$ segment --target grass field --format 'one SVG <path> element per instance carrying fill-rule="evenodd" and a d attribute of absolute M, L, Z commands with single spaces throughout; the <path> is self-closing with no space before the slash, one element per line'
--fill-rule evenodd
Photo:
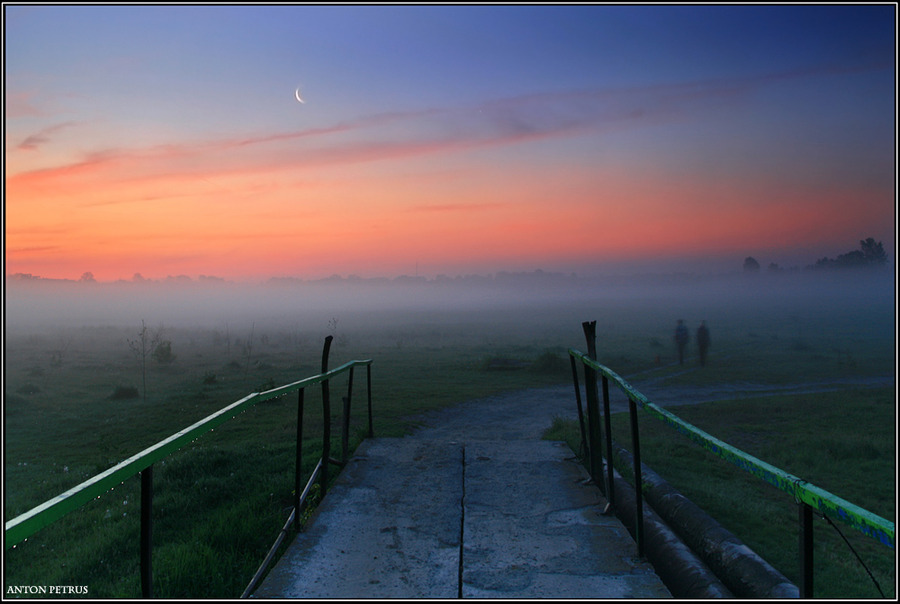
<path fill-rule="evenodd" d="M 679 417 L 735 446 L 891 521 L 896 514 L 895 449 L 896 408 L 894 390 L 885 388 L 801 395 L 777 396 L 683 406 L 671 409 Z M 791 497 L 695 445 L 689 439 L 646 414 L 640 414 L 641 460 L 737 536 L 796 584 L 800 582 L 798 509 Z M 823 519 L 815 520 L 815 596 L 825 598 L 879 598 L 880 592 L 837 530 L 844 535 L 872 573 L 887 598 L 895 597 L 895 552 L 834 518 L 835 529 Z M 577 422 L 558 422 L 546 437 L 568 441 L 577 450 L 580 440 Z M 627 412 L 612 415 L 613 438 L 630 450 L 630 426 Z M 621 469 L 622 476 L 632 483 L 630 472 Z"/>
<path fill-rule="evenodd" d="M 230 351 L 215 333 L 166 328 L 176 359 L 166 366 L 148 363 L 146 402 L 142 396 L 140 364 L 126 345 L 139 328 L 91 328 L 14 342 L 16 358 L 9 366 L 6 405 L 6 515 L 7 521 L 243 396 L 318 373 L 322 342 L 313 334 L 299 334 L 299 344 L 257 330 L 252 351 L 232 343 Z M 283 524 L 292 503 L 296 396 L 261 403 L 158 464 L 154 474 L 154 590 L 161 597 L 235 597 L 243 591 Z M 458 324 L 445 333 L 423 328 L 392 334 L 345 334 L 339 329 L 332 347 L 331 368 L 353 358 L 374 357 L 373 384 L 376 435 L 399 436 L 410 428 L 406 415 L 499 391 L 559 382 L 564 351 L 549 354 L 556 362 L 547 363 L 548 351 L 526 341 L 505 347 L 490 340 L 496 333 L 461 334 Z M 10 551 L 6 557 L 7 585 L 88 585 L 93 597 L 139 597 L 139 478 L 133 478 Z M 307 391 L 305 425 L 308 444 L 303 466 L 310 471 L 321 451 L 321 395 L 318 387 Z M 354 380 L 354 418 L 352 432 L 358 440 L 364 426 L 365 372 L 358 372 Z M 348 383 L 344 375 L 332 383 L 332 404 L 335 411 Z M 493 368 L 499 358 L 516 360 L 517 372 Z M 72 342 L 56 361 L 60 341 Z M 347 349 L 366 351 L 348 357 Z M 336 437 L 331 451 L 339 450 Z"/>
<path fill-rule="evenodd" d="M 566 348 L 584 348 L 581 321 L 597 319 L 599 360 L 623 375 L 641 372 L 682 383 L 699 384 L 756 381 L 779 383 L 895 373 L 892 296 L 849 293 L 809 301 L 795 292 L 725 295 L 720 291 L 698 298 L 694 287 L 560 293 L 527 302 L 501 291 L 466 307 L 448 302 L 364 314 L 338 307 L 292 316 L 263 311 L 193 324 L 167 315 L 136 316 L 133 322 L 49 324 L 39 329 L 19 329 L 6 335 L 5 428 L 5 516 L 8 520 L 248 394 L 318 373 L 324 336 L 334 334 L 330 366 L 352 359 L 372 358 L 376 436 L 399 436 L 411 427 L 409 415 L 501 391 L 567 382 L 571 378 Z M 157 598 L 232 598 L 243 591 L 288 516 L 292 496 L 296 399 L 291 396 L 260 404 L 159 463 L 154 473 L 154 588 Z M 139 597 L 139 481 L 134 477 L 11 550 L 5 557 L 6 585 L 87 585 L 90 597 Z M 791 434 L 835 452 L 854 449 L 824 424 L 795 420 L 774 423 L 755 409 L 764 402 L 739 402 L 750 410 L 738 424 L 735 413 L 700 426 L 718 436 L 764 442 Z M 681 374 L 669 366 L 674 357 L 670 334 L 677 318 L 709 321 L 714 339 L 707 370 Z M 865 491 L 870 476 L 886 485 L 894 474 L 895 439 L 890 431 L 848 470 L 832 474 L 864 476 L 855 487 Z M 145 374 L 132 346 L 146 317 L 146 326 L 171 343 L 172 359 L 147 361 Z M 313 468 L 322 423 L 318 387 L 307 393 L 305 468 Z M 364 423 L 365 379 L 355 378 L 353 435 L 359 436 Z M 829 419 L 863 440 L 871 433 L 868 424 Z M 805 477 L 807 456 L 798 454 L 787 470 Z M 346 390 L 346 377 L 332 384 L 333 402 Z M 873 423 L 894 427 L 895 419 L 873 415 Z M 878 508 L 893 513 L 893 491 Z M 787 547 L 771 561 L 793 559 Z M 679 449 L 672 454 L 693 460 L 694 453 Z M 831 477 L 830 465 L 820 463 L 818 471 Z M 656 467 L 649 451 L 644 460 Z"/>

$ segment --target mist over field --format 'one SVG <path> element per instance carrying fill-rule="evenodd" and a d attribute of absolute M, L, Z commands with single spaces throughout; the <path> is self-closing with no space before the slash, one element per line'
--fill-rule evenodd
<path fill-rule="evenodd" d="M 536 271 L 454 279 L 401 278 L 390 280 L 335 278 L 322 281 L 277 280 L 253 285 L 206 279 L 110 283 L 7 278 L 5 295 L 4 388 L 6 510 L 7 521 L 242 398 L 320 373 L 324 337 L 332 336 L 330 368 L 354 359 L 371 359 L 375 435 L 398 437 L 414 427 L 420 414 L 470 401 L 490 400 L 498 393 L 564 385 L 571 394 L 571 371 L 566 349 L 586 350 L 582 322 L 597 321 L 597 359 L 647 394 L 647 383 L 683 402 L 693 387 L 712 387 L 726 403 L 735 396 L 757 422 L 754 386 L 777 389 L 791 384 L 795 393 L 827 383 L 843 389 L 839 408 L 872 409 L 874 399 L 881 415 L 865 418 L 881 426 L 895 426 L 896 316 L 894 274 L 878 269 L 590 277 Z M 260 543 L 253 552 L 239 546 L 251 575 L 272 543 L 269 538 L 283 523 L 295 452 L 296 398 L 284 397 L 258 405 L 160 463 L 159 492 L 182 498 L 172 504 L 169 522 L 200 509 L 204 518 L 227 513 Z M 58 563 L 58 531 L 118 540 L 114 559 L 132 560 L 136 522 L 137 478 L 71 517 L 29 540 L 31 551 L 46 551 L 44 565 L 20 584 L 44 580 L 49 568 L 64 575 L 53 584 L 77 584 Z M 835 442 L 851 439 L 844 450 L 894 451 L 892 435 L 881 436 L 873 450 L 871 429 L 841 425 L 828 426 L 841 435 L 815 439 L 804 449 L 823 456 Z M 713 339 L 706 366 L 699 366 L 694 345 L 696 329 L 705 320 Z M 692 332 L 684 367 L 679 366 L 672 335 L 680 318 Z M 310 388 L 307 437 L 316 438 L 321 397 Z M 838 494 L 855 502 L 872 489 L 866 483 L 858 489 L 840 489 Z M 116 520 L 134 531 L 97 532 L 96 525 Z M 215 538 L 185 532 L 185 551 Z M 364 397 L 356 393 L 353 430 L 362 426 Z M 109 574 L 134 583 L 125 592 L 138 593 L 136 574 L 124 570 Z M 17 573 L 31 573 L 31 554 L 19 552 Z M 894 500 L 876 496 L 874 509 L 888 516 Z M 92 544 L 83 555 L 93 566 L 104 546 Z M 244 588 L 242 575 L 221 591 L 227 596 Z M 333 388 L 349 392 L 346 373 Z M 246 513 L 247 500 L 266 512 Z M 741 437 L 764 438 L 767 427 Z M 196 564 L 184 565 L 194 585 Z M 354 393 L 370 387 L 359 378 Z M 114 588 L 96 588 L 98 593 L 118 593 Z M 800 399 L 783 396 L 789 408 Z M 784 468 L 805 477 L 805 469 Z"/>
<path fill-rule="evenodd" d="M 801 323 L 806 319 L 830 316 L 832 320 L 842 319 L 847 329 L 884 336 L 894 333 L 895 279 L 890 270 L 794 271 L 773 273 L 737 273 L 713 275 L 669 274 L 634 276 L 587 277 L 542 271 L 450 278 L 401 277 L 393 280 L 336 277 L 318 281 L 274 279 L 262 284 L 245 284 L 214 280 L 179 280 L 111 283 L 7 279 L 5 318 L 7 336 L 34 335 L 64 329 L 110 327 L 162 326 L 179 329 L 233 329 L 326 331 L 330 322 L 338 322 L 344 333 L 376 333 L 404 327 L 435 325 L 474 329 L 488 324 L 521 330 L 562 329 L 557 345 L 572 346 L 571 333 L 578 334 L 581 320 L 597 320 L 600 326 L 658 330 L 662 338 L 679 318 L 693 326 L 706 319 L 714 331 L 727 326 L 750 330 L 763 328 L 768 319 Z"/>
<path fill-rule="evenodd" d="M 166 599 L 230 599 L 243 592 L 293 509 L 295 519 L 310 519 L 326 485 L 300 507 L 298 477 L 366 439 L 410 436 L 427 424 L 466 425 L 510 441 L 510 423 L 579 448 L 583 367 L 573 363 L 568 349 L 588 350 L 582 323 L 596 321 L 596 359 L 648 398 L 712 435 L 885 518 L 896 518 L 897 333 L 896 164 L 896 5 L 612 6 L 141 5 L 118 7 L 4 5 L 5 119 L 3 335 L 4 512 L 7 523 L 207 418 L 228 419 L 130 477 L 10 547 L 4 560 L 5 592 L 33 594 L 36 586 L 88 586 L 91 599 L 146 597 L 145 573 L 138 572 L 143 479 L 153 477 L 153 596 Z M 731 475 L 672 442 L 685 436 L 662 422 L 640 419 L 645 464 L 666 463 L 666 479 L 796 582 L 797 510 L 789 495 L 763 508 L 757 487 L 739 488 Z M 816 597 L 873 597 L 866 564 L 895 587 L 895 550 L 850 556 L 835 534 L 817 541 Z M 609 415 L 618 424 L 604 442 L 627 441 L 628 396 L 614 387 Z M 308 388 L 324 368 L 355 367 Z M 384 529 L 377 539 L 403 549 L 402 534 Z M 679 320 L 689 329 L 688 345 L 673 338 Z M 322 456 L 328 425 L 335 444 Z M 504 582 L 525 577 L 519 564 Z"/>

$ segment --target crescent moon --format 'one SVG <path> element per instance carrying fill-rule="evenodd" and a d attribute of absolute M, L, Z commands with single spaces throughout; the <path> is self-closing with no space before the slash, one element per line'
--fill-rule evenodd
<path fill-rule="evenodd" d="M 300 103 L 305 103 L 300 94 L 300 90 L 298 87 L 295 91 L 295 96 L 296 100 Z"/>

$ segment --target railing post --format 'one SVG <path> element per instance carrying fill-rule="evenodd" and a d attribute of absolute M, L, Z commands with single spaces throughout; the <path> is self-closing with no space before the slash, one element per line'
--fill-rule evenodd
<path fill-rule="evenodd" d="M 330 458 L 331 418 L 329 380 L 325 378 L 322 382 L 323 416 L 322 468 L 320 476 L 320 486 L 321 494 L 323 497 L 327 489 Z M 329 351 L 333 336 L 329 335 L 325 339 L 323 350 L 321 371 L 323 374 L 327 372 Z"/>
<path fill-rule="evenodd" d="M 372 393 L 371 370 L 371 364 L 367 364 L 367 395 L 368 417 L 368 434 L 369 438 L 374 438 L 372 408 Z"/>
<path fill-rule="evenodd" d="M 585 384 L 587 404 L 590 469 L 591 476 L 598 488 L 603 489 L 602 467 L 600 437 L 599 404 L 597 390 L 597 377 L 596 370 L 585 364 Z M 591 360 L 596 360 L 596 348 L 595 335 L 596 321 L 583 323 L 583 329 L 587 341 L 588 355 Z"/>
<path fill-rule="evenodd" d="M 629 397 L 629 408 L 632 438 L 632 453 L 634 470 L 635 512 L 635 539 L 637 544 L 638 556 L 642 558 L 644 554 L 643 539 L 643 512 L 642 479 L 638 423 L 636 404 L 633 398 Z"/>
<path fill-rule="evenodd" d="M 802 501 L 799 505 L 800 535 L 799 545 L 800 555 L 801 577 L 801 584 L 800 589 L 802 598 L 814 598 L 814 580 L 813 559 L 814 555 L 813 544 L 813 511 L 811 506 Z"/>
<path fill-rule="evenodd" d="M 610 410 L 609 383 L 607 376 L 605 374 L 602 378 L 603 412 L 604 416 L 606 453 L 607 471 L 606 477 L 607 483 L 607 494 L 610 510 L 614 511 L 615 507 L 614 498 L 614 467 L 612 461 L 612 440 Z"/>
<path fill-rule="evenodd" d="M 304 395 L 305 389 L 301 387 L 298 391 L 297 425 L 296 438 L 295 475 L 295 505 L 294 528 L 300 530 L 300 506 L 302 479 L 302 442 L 303 426 L 304 404 Z"/>
<path fill-rule="evenodd" d="M 570 359 L 578 414 L 580 428 L 582 453 L 585 458 L 590 459 L 590 455 L 585 432 L 585 427 L 584 416 L 582 408 L 582 401 L 580 391 L 576 361 L 574 357 L 570 355 Z"/>
<path fill-rule="evenodd" d="M 141 560 L 140 564 L 142 596 L 145 599 L 153 598 L 152 577 L 152 511 L 153 489 L 153 464 L 141 471 L 141 538 L 140 542 Z"/>
<path fill-rule="evenodd" d="M 349 458 L 349 439 L 350 417 L 354 367 L 351 367 L 349 371 L 347 396 L 343 400 L 342 435 L 342 463 L 346 464 Z"/>

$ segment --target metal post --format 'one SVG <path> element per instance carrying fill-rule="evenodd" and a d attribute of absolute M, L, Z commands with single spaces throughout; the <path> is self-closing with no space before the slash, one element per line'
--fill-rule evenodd
<path fill-rule="evenodd" d="M 322 496 L 325 494 L 328 482 L 328 473 L 330 461 L 331 417 L 329 385 L 329 380 L 322 380 L 323 416 L 322 468 L 320 476 L 320 488 Z M 322 366 L 321 370 L 323 374 L 327 372 L 329 351 L 333 336 L 329 335 L 325 339 L 322 358 Z"/>
<path fill-rule="evenodd" d="M 602 379 L 603 412 L 604 416 L 606 455 L 606 462 L 607 472 L 606 476 L 607 484 L 607 496 L 611 512 L 615 509 L 614 496 L 614 469 L 612 453 L 612 439 L 610 409 L 609 386 L 608 378 L 604 375 Z"/>
<path fill-rule="evenodd" d="M 349 374 L 347 395 L 343 400 L 342 435 L 342 463 L 346 464 L 349 458 L 349 435 L 350 421 L 351 401 L 353 381 L 354 367 L 350 367 Z"/>
<path fill-rule="evenodd" d="M 367 395 L 368 417 L 368 428 L 369 432 L 368 434 L 369 438 L 374 438 L 372 411 L 372 394 L 371 371 L 371 364 L 367 364 Z"/>
<path fill-rule="evenodd" d="M 639 436 L 637 412 L 635 401 L 629 396 L 629 408 L 632 437 L 632 452 L 634 471 L 634 485 L 636 506 L 635 515 L 635 539 L 637 544 L 638 556 L 642 558 L 644 554 L 643 539 L 643 507 L 641 466 Z"/>
<path fill-rule="evenodd" d="M 302 388 L 298 390 L 298 403 L 297 420 L 296 443 L 295 472 L 295 488 L 294 492 L 295 498 L 295 502 L 294 529 L 300 530 L 300 506 L 302 475 L 302 441 L 303 425 L 304 403 L 304 395 L 305 389 Z"/>
<path fill-rule="evenodd" d="M 142 597 L 146 599 L 153 598 L 152 573 L 152 511 L 153 489 L 153 466 L 151 465 L 141 471 L 141 541 L 140 545 L 141 555 L 141 577 Z"/>
<path fill-rule="evenodd" d="M 813 511 L 811 506 L 802 501 L 799 506 L 800 534 L 800 541 L 799 545 L 800 553 L 801 577 L 801 598 L 814 598 L 813 577 L 814 579 L 813 560 L 814 555 L 813 546 Z"/>
<path fill-rule="evenodd" d="M 584 457 L 589 459 L 589 452 L 585 432 L 585 427 L 580 390 L 576 361 L 574 357 L 570 356 L 571 367 L 572 371 L 578 415 L 580 428 L 582 453 Z"/>
<path fill-rule="evenodd" d="M 599 488 L 603 489 L 602 462 L 600 456 L 601 447 L 600 442 L 599 403 L 597 389 L 597 377 L 596 370 L 585 364 L 585 384 L 587 403 L 589 450 L 590 454 L 590 472 L 592 478 Z M 587 342 L 588 353 L 589 359 L 596 360 L 596 348 L 595 335 L 596 321 L 583 323 L 583 328 Z"/>

